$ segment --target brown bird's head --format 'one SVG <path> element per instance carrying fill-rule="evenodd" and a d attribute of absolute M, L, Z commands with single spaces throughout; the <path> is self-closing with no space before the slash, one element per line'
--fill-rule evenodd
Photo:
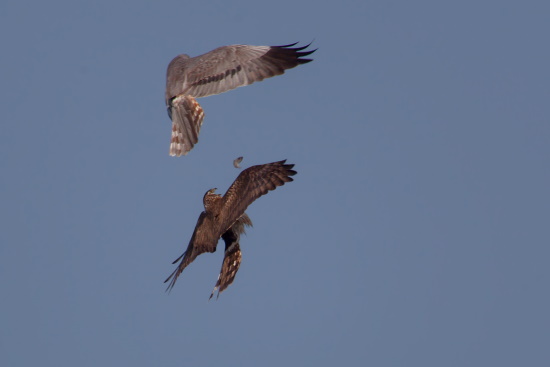
<path fill-rule="evenodd" d="M 206 192 L 203 198 L 203 203 L 206 211 L 208 212 L 209 208 L 212 208 L 213 206 L 212 204 L 218 200 L 219 200 L 223 197 L 222 196 L 218 194 L 214 194 L 217 189 L 218 188 L 212 188 Z"/>

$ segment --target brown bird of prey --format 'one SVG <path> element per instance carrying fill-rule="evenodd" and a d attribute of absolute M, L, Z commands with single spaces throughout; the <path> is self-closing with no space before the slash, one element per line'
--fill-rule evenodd
<path fill-rule="evenodd" d="M 218 288 L 218 295 L 232 283 L 241 263 L 241 254 L 239 242 L 240 234 L 244 233 L 244 226 L 252 226 L 252 222 L 245 212 L 246 208 L 257 199 L 287 182 L 293 181 L 292 177 L 298 172 L 293 170 L 294 164 L 285 164 L 286 160 L 249 167 L 240 173 L 223 197 L 215 193 L 216 189 L 211 189 L 206 192 L 203 198 L 204 210 L 200 215 L 186 251 L 172 263 L 180 261 L 179 265 L 165 281 L 169 283 L 167 291 L 173 288 L 177 279 L 184 269 L 199 255 L 206 252 L 214 253 L 220 236 L 225 241 L 225 254 L 218 280 L 210 298 Z"/>
<path fill-rule="evenodd" d="M 240 45 L 223 46 L 202 55 L 192 58 L 184 54 L 176 56 L 168 65 L 167 72 L 165 97 L 168 113 L 172 121 L 172 133 L 169 154 L 173 156 L 186 155 L 198 141 L 198 137 L 204 116 L 203 110 L 195 98 L 204 97 L 221 93 L 271 77 L 283 74 L 285 70 L 313 61 L 304 58 L 317 50 L 304 51 L 309 45 L 293 48 L 294 44 L 279 46 L 262 46 Z"/>

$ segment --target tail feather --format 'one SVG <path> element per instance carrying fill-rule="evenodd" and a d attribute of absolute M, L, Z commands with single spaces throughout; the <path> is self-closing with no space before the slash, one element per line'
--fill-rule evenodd
<path fill-rule="evenodd" d="M 198 142 L 198 138 L 204 117 L 204 113 L 202 108 L 198 102 L 191 96 L 184 95 L 173 98 L 170 102 L 170 115 L 173 121 L 172 128 L 172 132 L 169 152 L 170 156 L 177 156 L 186 155 L 194 146 Z"/>
<path fill-rule="evenodd" d="M 244 213 L 233 225 L 233 226 L 221 236 L 225 243 L 225 251 L 224 258 L 218 279 L 212 292 L 209 299 L 213 297 L 214 293 L 218 290 L 217 298 L 228 286 L 232 284 L 239 269 L 242 258 L 239 241 L 240 241 L 240 235 L 245 233 L 245 226 L 252 226 L 252 223 L 249 217 Z"/>

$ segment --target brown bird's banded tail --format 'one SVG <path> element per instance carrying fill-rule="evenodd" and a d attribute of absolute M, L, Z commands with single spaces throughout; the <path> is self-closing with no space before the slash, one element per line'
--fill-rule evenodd
<path fill-rule="evenodd" d="M 222 265 L 222 269 L 219 275 L 215 286 L 209 298 L 210 300 L 218 289 L 217 299 L 219 297 L 220 293 L 224 291 L 228 286 L 232 284 L 241 264 L 242 256 L 239 243 L 235 241 L 230 248 L 226 250 L 224 259 Z"/>
<path fill-rule="evenodd" d="M 252 222 L 246 213 L 244 214 L 221 236 L 225 243 L 225 249 L 224 258 L 218 279 L 212 292 L 209 299 L 213 297 L 214 293 L 218 290 L 217 298 L 219 298 L 220 293 L 224 291 L 228 286 L 232 284 L 239 269 L 242 258 L 239 241 L 240 241 L 240 235 L 245 233 L 245 226 L 252 227 Z"/>

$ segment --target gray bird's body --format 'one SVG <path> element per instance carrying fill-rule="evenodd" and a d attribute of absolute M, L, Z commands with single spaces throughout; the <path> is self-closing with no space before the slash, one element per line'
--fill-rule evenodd
<path fill-rule="evenodd" d="M 271 77 L 283 74 L 286 70 L 311 61 L 303 58 L 316 50 L 304 51 L 309 45 L 301 47 L 291 47 L 297 44 L 279 46 L 262 46 L 240 45 L 223 46 L 202 55 L 192 58 L 187 55 L 178 55 L 169 64 L 167 70 L 165 99 L 168 113 L 172 121 L 172 134 L 169 155 L 174 156 L 186 155 L 197 142 L 204 117 L 204 111 L 195 99 L 221 93 Z"/>

